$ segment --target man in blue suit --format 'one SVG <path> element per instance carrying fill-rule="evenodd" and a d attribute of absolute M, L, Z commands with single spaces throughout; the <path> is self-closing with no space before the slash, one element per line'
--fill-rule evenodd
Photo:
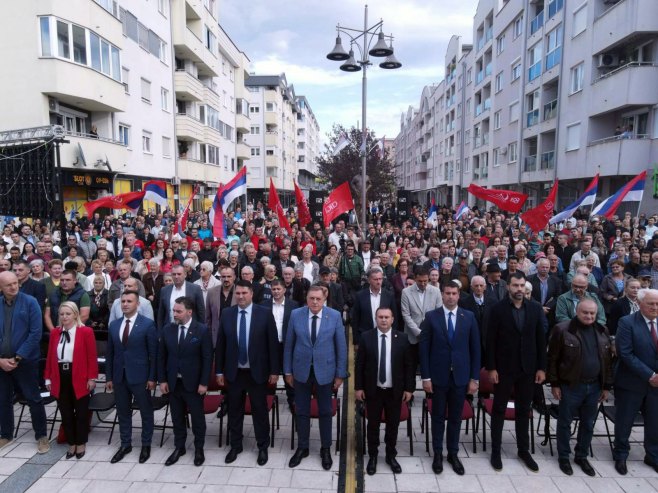
<path fill-rule="evenodd" d="M 121 446 L 112 458 L 111 463 L 120 462 L 132 449 L 132 403 L 133 398 L 139 407 L 142 424 L 142 446 L 139 458 L 141 464 L 149 459 L 154 423 L 154 415 L 150 392 L 155 389 L 157 362 L 157 330 L 152 320 L 138 314 L 139 294 L 135 291 L 124 291 L 121 297 L 122 318 L 112 322 L 109 327 L 106 355 L 106 387 L 108 391 L 115 391 L 116 405 L 120 431 Z"/>
<path fill-rule="evenodd" d="M 626 460 L 630 451 L 629 438 L 633 422 L 638 412 L 642 409 L 644 418 L 644 443 L 645 453 L 644 462 L 658 472 L 658 373 L 658 319 L 658 289 L 641 289 L 638 294 L 638 298 L 640 311 L 620 319 L 616 335 L 616 346 L 619 363 L 614 384 L 616 410 L 615 437 L 613 455 L 617 472 L 623 475 L 627 474 Z"/>
<path fill-rule="evenodd" d="M 421 325 L 421 332 L 419 342 L 419 357 L 424 390 L 432 395 L 432 437 L 434 456 L 432 467 L 436 475 L 443 471 L 442 455 L 444 431 L 447 411 L 447 428 L 446 447 L 448 451 L 447 459 L 456 474 L 462 475 L 466 472 L 458 456 L 461 419 L 466 393 L 473 394 L 477 391 L 480 365 L 480 332 L 472 312 L 458 307 L 460 292 L 459 286 L 452 280 L 442 286 L 442 298 L 443 306 L 428 313 Z"/>
<path fill-rule="evenodd" d="M 307 296 L 307 306 L 292 311 L 286 337 L 284 353 L 284 371 L 286 382 L 294 387 L 298 443 L 298 448 L 289 462 L 289 467 L 295 467 L 300 464 L 302 459 L 309 455 L 310 412 L 311 395 L 314 388 L 318 404 L 321 445 L 320 454 L 323 468 L 328 471 L 332 465 L 331 450 L 332 410 L 332 393 L 338 390 L 347 374 L 347 351 L 345 333 L 340 312 L 324 306 L 326 296 L 323 287 L 315 285 L 310 287 Z"/>
<path fill-rule="evenodd" d="M 277 331 L 275 321 L 271 310 L 253 303 L 253 288 L 249 281 L 240 280 L 236 283 L 234 292 L 237 304 L 222 310 L 217 336 L 216 359 L 217 385 L 224 386 L 228 381 L 228 430 L 231 448 L 225 459 L 226 464 L 234 462 L 242 451 L 245 393 L 249 394 L 258 453 L 257 464 L 262 466 L 268 462 L 269 430 L 267 404 L 267 386 L 276 384 L 279 378 L 280 366 Z"/>
<path fill-rule="evenodd" d="M 191 416 L 195 450 L 194 465 L 201 466 L 205 460 L 203 448 L 205 442 L 206 424 L 203 404 L 204 396 L 207 391 L 212 364 L 213 350 L 210 332 L 206 326 L 193 320 L 192 316 L 194 305 L 190 298 L 182 297 L 176 300 L 173 309 L 175 322 L 164 326 L 159 343 L 158 360 L 158 374 L 161 392 L 169 395 L 169 400 L 174 433 L 174 451 L 165 462 L 166 466 L 174 465 L 180 457 L 186 453 L 185 446 L 187 436 L 186 427 L 186 412 Z"/>

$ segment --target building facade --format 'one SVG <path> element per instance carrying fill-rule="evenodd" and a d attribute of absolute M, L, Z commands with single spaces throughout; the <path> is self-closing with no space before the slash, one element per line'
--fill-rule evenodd
<path fill-rule="evenodd" d="M 600 173 L 599 198 L 610 195 L 632 177 L 653 166 L 658 158 L 658 94 L 655 83 L 658 73 L 658 4 L 649 0 L 589 0 L 581 2 L 566 0 L 480 0 L 474 19 L 472 43 L 464 43 L 459 35 L 451 38 L 445 57 L 445 77 L 441 82 L 424 88 L 418 108 L 410 108 L 401 117 L 401 130 L 396 140 L 396 161 L 398 182 L 402 188 L 414 191 L 416 200 L 425 203 L 432 199 L 455 207 L 462 199 L 474 204 L 476 199 L 465 192 L 469 184 L 518 190 L 529 194 L 528 207 L 536 205 L 546 197 L 555 179 L 560 179 L 557 209 L 573 201 L 584 189 L 595 174 Z M 655 209 L 652 183 L 648 179 L 642 206 L 643 210 Z"/>

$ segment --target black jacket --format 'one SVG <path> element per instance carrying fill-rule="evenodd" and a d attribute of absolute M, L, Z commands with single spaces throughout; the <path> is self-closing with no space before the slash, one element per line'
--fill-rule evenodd
<path fill-rule="evenodd" d="M 362 334 L 375 328 L 370 300 L 370 288 L 366 287 L 358 292 L 354 297 L 354 304 L 351 311 L 351 323 L 353 335 L 353 344 L 358 345 Z M 393 330 L 397 328 L 398 313 L 394 295 L 389 291 L 382 289 L 380 292 L 380 307 L 386 307 L 392 310 L 394 319 Z"/>

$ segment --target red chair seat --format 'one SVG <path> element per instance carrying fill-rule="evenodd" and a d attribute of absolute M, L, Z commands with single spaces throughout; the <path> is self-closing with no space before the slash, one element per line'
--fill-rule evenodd
<path fill-rule="evenodd" d="M 250 415 L 252 412 L 250 399 L 249 395 L 247 395 L 245 401 L 244 411 L 246 415 Z M 267 395 L 266 397 L 267 403 L 267 408 L 268 412 L 272 410 L 274 403 L 275 396 L 271 395 Z"/>
<path fill-rule="evenodd" d="M 492 416 L 493 402 L 493 398 L 487 398 L 483 400 L 483 405 L 486 413 Z M 505 411 L 504 419 L 507 421 L 515 421 L 515 408 L 508 406 Z M 529 412 L 529 416 L 532 417 L 532 408 Z"/>
<path fill-rule="evenodd" d="M 461 419 L 466 420 L 472 419 L 474 416 L 474 411 L 472 405 L 466 399 L 464 402 Z M 432 412 L 432 399 L 429 398 L 426 400 L 427 410 L 430 415 Z"/>
<path fill-rule="evenodd" d="M 316 398 L 312 398 L 310 402 L 310 418 L 319 418 L 319 407 L 318 402 Z M 332 417 L 336 415 L 338 402 L 336 398 L 331 398 L 332 412 Z"/>
<path fill-rule="evenodd" d="M 409 407 L 407 403 L 403 402 L 401 403 L 400 418 L 400 422 L 408 420 L 410 415 L 409 411 Z M 386 418 L 385 413 L 383 408 L 382 411 L 380 421 L 382 423 L 386 423 Z M 367 411 L 367 407 L 363 407 L 366 419 L 368 418 Z"/>
<path fill-rule="evenodd" d="M 203 404 L 204 414 L 211 414 L 216 412 L 222 405 L 226 396 L 219 394 L 209 394 L 204 397 Z"/>

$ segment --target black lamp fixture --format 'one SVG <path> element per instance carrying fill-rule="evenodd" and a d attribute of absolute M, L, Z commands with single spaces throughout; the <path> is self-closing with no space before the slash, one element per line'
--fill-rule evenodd
<path fill-rule="evenodd" d="M 386 43 L 384 34 L 381 30 L 378 35 L 378 40 L 374 47 L 367 52 L 372 56 L 377 57 L 387 57 L 393 55 L 393 49 L 389 47 Z"/>
<path fill-rule="evenodd" d="M 340 36 L 336 36 L 336 42 L 335 46 L 331 52 L 326 56 L 328 60 L 337 61 L 342 61 L 347 60 L 351 57 L 343 48 Z"/>
<path fill-rule="evenodd" d="M 357 63 L 354 57 L 354 53 L 352 49 L 349 51 L 348 59 L 340 66 L 340 70 L 348 72 L 357 72 L 361 70 L 361 66 Z"/>

